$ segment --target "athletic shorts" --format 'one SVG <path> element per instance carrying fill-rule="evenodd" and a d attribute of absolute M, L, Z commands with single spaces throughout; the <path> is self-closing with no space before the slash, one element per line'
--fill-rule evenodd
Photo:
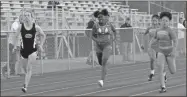
<path fill-rule="evenodd" d="M 161 53 L 162 53 L 166 56 L 170 55 L 172 53 L 173 49 L 174 48 L 163 49 L 159 48 Z"/>
<path fill-rule="evenodd" d="M 111 49 L 112 51 L 112 47 L 110 43 L 96 43 L 95 47 L 96 53 L 101 53 L 105 50 L 103 49 Z"/>
<path fill-rule="evenodd" d="M 21 56 L 25 59 L 28 59 L 28 56 L 37 51 L 37 49 L 35 48 L 31 48 L 33 49 L 21 49 L 20 52 Z"/>

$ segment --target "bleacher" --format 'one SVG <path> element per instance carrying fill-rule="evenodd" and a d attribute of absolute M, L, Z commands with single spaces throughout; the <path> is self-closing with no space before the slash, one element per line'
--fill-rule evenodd
<path fill-rule="evenodd" d="M 62 17 L 62 7 L 64 11 L 65 20 L 66 19 L 68 23 L 66 24 L 72 28 L 78 28 L 75 26 L 81 26 L 81 28 L 85 28 L 82 26 L 86 26 L 86 24 L 89 20 L 90 19 L 90 15 L 95 11 L 99 9 L 104 8 L 108 9 L 110 13 L 114 13 L 118 12 L 118 9 L 124 7 L 128 9 L 128 7 L 127 5 L 115 4 L 109 1 L 103 1 L 91 0 L 93 1 L 83 0 L 77 1 L 71 0 L 73 1 L 67 0 L 62 0 L 64 1 L 60 1 L 56 8 L 53 9 L 54 11 L 52 12 L 52 8 L 48 7 L 52 5 L 48 5 L 48 1 L 2 1 L 1 4 L 1 18 L 2 30 L 8 30 L 8 27 L 4 25 L 11 25 L 15 19 L 19 16 L 20 12 L 23 8 L 30 8 L 35 9 L 35 17 L 37 20 L 38 24 L 39 24 L 44 28 L 48 27 L 47 28 L 51 29 L 56 26 L 57 26 L 55 22 L 56 21 L 62 21 L 63 19 L 59 17 Z M 59 22 L 59 27 L 64 23 L 60 22 Z M 58 9 L 58 13 L 54 13 L 57 12 Z"/>
<path fill-rule="evenodd" d="M 64 24 L 69 26 L 67 27 L 74 28 L 85 28 L 86 24 L 90 19 L 90 15 L 95 11 L 99 9 L 104 8 L 108 9 L 111 15 L 111 22 L 113 22 L 116 27 L 119 27 L 122 23 L 123 25 L 125 17 L 131 17 L 132 26 L 145 27 L 149 26 L 151 21 L 150 20 L 151 15 L 148 15 L 147 12 L 139 12 L 138 9 L 131 9 L 130 6 L 126 5 L 122 5 L 121 0 L 114 1 L 112 0 L 65 0 L 59 1 L 55 8 L 52 9 L 51 5 L 47 4 L 50 2 L 46 1 L 37 1 L 39 0 L 31 1 L 15 1 L 11 0 L 13 1 L 2 1 L 1 4 L 1 29 L 7 31 L 5 30 L 9 30 L 10 27 L 6 26 L 8 25 L 10 26 L 13 22 L 19 15 L 21 10 L 24 8 L 30 8 L 35 9 L 35 17 L 37 21 L 38 24 L 43 28 L 45 28 L 52 29 L 56 27 L 59 28 L 63 28 L 62 26 L 63 22 L 68 22 Z M 122 11 L 121 12 L 118 10 L 122 9 Z"/>

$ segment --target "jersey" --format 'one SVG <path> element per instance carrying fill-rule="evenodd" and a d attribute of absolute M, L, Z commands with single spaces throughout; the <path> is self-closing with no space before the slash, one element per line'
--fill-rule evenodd
<path fill-rule="evenodd" d="M 103 41 L 100 43 L 104 42 L 103 43 L 109 44 L 108 43 L 110 44 L 110 39 L 111 41 L 113 33 L 112 29 L 112 25 L 108 22 L 107 21 L 106 25 L 102 26 L 99 25 L 99 23 L 95 23 L 95 28 L 93 28 L 94 32 L 93 30 L 93 36 L 99 40 Z"/>
<path fill-rule="evenodd" d="M 21 31 L 22 42 L 21 49 L 21 54 L 23 58 L 28 58 L 28 56 L 34 52 L 36 52 L 37 51 L 36 46 L 35 40 L 36 34 L 36 32 L 35 23 L 33 23 L 33 28 L 32 26 L 31 30 L 26 30 L 24 26 L 24 24 L 22 24 Z"/>
<path fill-rule="evenodd" d="M 157 49 L 157 42 L 150 41 L 155 37 L 156 33 L 156 29 L 158 28 L 150 27 L 148 28 L 147 29 L 145 33 L 146 34 L 150 35 L 149 36 L 148 39 L 149 37 L 149 43 L 148 47 L 151 48 L 155 49 L 156 47 Z"/>
<path fill-rule="evenodd" d="M 176 39 L 177 37 L 177 35 L 170 29 L 172 28 L 167 28 L 165 29 L 158 29 L 156 32 L 156 38 L 158 41 L 158 43 L 160 51 L 166 55 L 170 54 L 172 52 L 173 48 L 172 40 Z"/>

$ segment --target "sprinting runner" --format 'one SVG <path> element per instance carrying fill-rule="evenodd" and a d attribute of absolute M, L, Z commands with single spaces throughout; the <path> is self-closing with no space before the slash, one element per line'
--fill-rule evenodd
<path fill-rule="evenodd" d="M 20 53 L 21 53 L 21 57 L 20 62 L 22 63 L 24 71 L 25 71 L 25 80 L 24 85 L 22 89 L 22 90 L 24 93 L 27 92 L 27 88 L 32 74 L 32 65 L 36 59 L 37 56 L 36 51 L 38 50 L 42 52 L 43 50 L 43 48 L 42 47 L 45 41 L 46 37 L 44 33 L 41 28 L 37 25 L 35 25 L 33 18 L 32 12 L 29 10 L 25 10 L 24 15 L 24 20 L 22 24 L 20 24 L 15 35 L 14 40 L 14 47 L 13 52 L 15 51 L 18 38 L 21 33 L 22 43 Z M 36 37 L 35 39 L 36 34 L 40 34 L 42 36 L 40 44 L 36 44 L 35 41 Z"/>
<path fill-rule="evenodd" d="M 96 45 L 96 53 L 98 57 L 98 60 L 102 67 L 101 74 L 101 80 L 98 81 L 100 86 L 102 87 L 104 83 L 105 78 L 107 70 L 106 68 L 108 59 L 111 54 L 112 48 L 112 44 L 113 42 L 116 38 L 116 31 L 112 24 L 109 21 L 109 14 L 107 10 L 105 9 L 104 9 L 100 11 L 96 11 L 94 14 L 94 15 L 99 21 L 98 23 L 97 21 L 93 27 L 92 32 L 92 39 L 95 41 Z"/>
<path fill-rule="evenodd" d="M 149 35 L 148 40 L 149 41 L 148 48 L 148 54 L 150 58 L 150 68 L 151 70 L 149 75 L 148 80 L 151 81 L 153 77 L 155 72 L 154 68 L 155 66 L 153 65 L 157 63 L 155 62 L 156 60 L 157 52 L 153 49 L 158 48 L 157 45 L 157 43 L 153 43 L 152 39 L 154 38 L 156 30 L 157 29 L 160 27 L 159 22 L 159 16 L 157 15 L 153 15 L 152 18 L 152 23 L 151 27 L 149 27 L 147 28 L 145 34 L 144 32 L 144 36 Z M 144 47 L 142 44 L 142 49 L 144 49 Z M 166 77 L 165 75 L 165 79 L 166 81 Z M 166 73 L 165 74 L 166 76 Z"/>
<path fill-rule="evenodd" d="M 166 92 L 165 80 L 164 75 L 164 68 L 165 62 L 167 63 L 170 73 L 173 74 L 176 72 L 176 66 L 175 59 L 176 55 L 177 41 L 178 43 L 177 38 L 177 36 L 175 32 L 169 27 L 170 22 L 172 18 L 172 16 L 170 12 L 161 12 L 160 16 L 161 22 L 161 28 L 157 29 L 156 31 L 155 40 L 153 40 L 158 42 L 158 47 L 157 51 L 158 53 L 157 58 L 158 64 L 157 62 L 159 73 L 159 75 L 161 87 L 160 93 Z"/>

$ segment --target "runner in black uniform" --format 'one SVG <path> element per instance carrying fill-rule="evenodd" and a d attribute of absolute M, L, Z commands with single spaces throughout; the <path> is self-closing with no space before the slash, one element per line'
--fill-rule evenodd
<path fill-rule="evenodd" d="M 25 10 L 24 15 L 24 22 L 21 24 L 19 26 L 16 33 L 14 40 L 14 47 L 13 52 L 16 48 L 16 46 L 19 35 L 21 34 L 22 40 L 21 50 L 20 51 L 22 59 L 20 60 L 23 65 L 23 66 L 25 73 L 25 80 L 24 87 L 22 89 L 23 92 L 26 92 L 27 90 L 28 85 L 32 74 L 32 65 L 36 59 L 37 55 L 36 52 L 38 49 L 41 53 L 43 50 L 43 48 L 42 47 L 45 41 L 46 37 L 44 33 L 41 28 L 37 25 L 35 25 L 32 13 L 30 10 Z M 35 39 L 36 34 L 40 34 L 42 36 L 40 44 L 37 44 L 36 46 Z"/>

